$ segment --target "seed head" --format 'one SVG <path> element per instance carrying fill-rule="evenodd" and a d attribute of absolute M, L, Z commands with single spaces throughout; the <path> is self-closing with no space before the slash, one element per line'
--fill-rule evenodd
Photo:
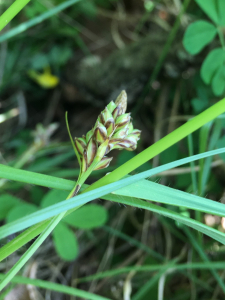
<path fill-rule="evenodd" d="M 85 139 L 83 138 L 75 138 L 75 146 L 77 150 L 80 155 L 83 155 L 83 153 L 86 148 L 87 144 Z"/>
<path fill-rule="evenodd" d="M 141 131 L 137 129 L 134 129 L 131 120 L 130 113 L 125 113 L 127 108 L 127 94 L 123 90 L 117 98 L 115 102 L 111 101 L 100 114 L 93 129 L 90 130 L 86 135 L 81 138 L 75 138 L 75 145 L 78 151 L 81 156 L 81 168 L 82 172 L 86 171 L 92 163 L 97 163 L 95 170 L 106 168 L 110 163 L 112 159 L 105 156 L 109 152 L 114 149 L 122 150 L 123 149 L 130 151 L 135 150 L 137 146 L 137 142 L 140 138 Z"/>
<path fill-rule="evenodd" d="M 107 138 L 107 130 L 104 125 L 98 122 L 97 126 L 94 133 L 95 138 L 98 144 L 100 144 L 104 142 Z"/>
<path fill-rule="evenodd" d="M 117 98 L 115 102 L 116 106 L 120 106 L 120 114 L 118 115 L 124 114 L 126 112 L 127 106 L 127 95 L 125 90 L 123 90 Z"/>

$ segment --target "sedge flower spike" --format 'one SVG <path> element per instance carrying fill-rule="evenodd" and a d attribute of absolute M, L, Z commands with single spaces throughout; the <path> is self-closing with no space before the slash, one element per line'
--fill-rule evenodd
<path fill-rule="evenodd" d="M 127 95 L 125 91 L 122 91 L 115 101 L 116 102 L 111 101 L 100 114 L 94 127 L 87 134 L 82 136 L 82 138 L 75 138 L 75 145 L 81 166 L 81 173 L 86 172 L 90 166 L 90 165 L 95 164 L 93 170 L 97 170 L 107 168 L 113 158 L 105 156 L 113 149 L 132 151 L 136 149 L 137 143 L 140 138 L 141 131 L 133 128 L 130 113 L 125 113 L 127 108 Z"/>

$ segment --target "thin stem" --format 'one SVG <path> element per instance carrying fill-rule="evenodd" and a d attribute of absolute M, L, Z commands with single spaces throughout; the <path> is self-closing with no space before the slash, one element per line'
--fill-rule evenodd
<path fill-rule="evenodd" d="M 30 2 L 30 0 L 17 0 L 1 15 L 0 20 L 0 31 L 18 14 L 23 8 L 23 7 L 27 5 L 28 2 Z"/>

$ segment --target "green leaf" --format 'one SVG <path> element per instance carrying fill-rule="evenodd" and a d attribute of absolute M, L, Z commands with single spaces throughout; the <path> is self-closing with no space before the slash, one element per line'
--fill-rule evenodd
<path fill-rule="evenodd" d="M 48 58 L 47 55 L 46 55 L 39 53 L 32 57 L 31 62 L 31 68 L 33 69 L 40 70 L 48 66 L 49 64 Z"/>
<path fill-rule="evenodd" d="M 209 84 L 211 81 L 215 73 L 219 68 L 219 67 L 223 65 L 225 54 L 224 50 L 221 48 L 217 48 L 213 50 L 208 54 L 203 63 L 200 71 L 201 77 L 206 84 Z"/>
<path fill-rule="evenodd" d="M 38 209 L 35 205 L 27 203 L 22 203 L 18 206 L 16 206 L 11 209 L 8 214 L 6 219 L 8 223 L 11 222 L 12 222 L 18 219 L 26 216 L 37 211 L 38 211 Z"/>
<path fill-rule="evenodd" d="M 225 208 L 224 204 L 215 201 L 191 194 L 175 189 L 149 181 L 145 180 L 141 180 L 135 183 L 134 182 L 131 186 L 127 186 L 113 192 L 112 194 L 122 196 L 133 198 L 131 197 L 140 198 L 145 200 L 152 201 L 176 206 L 185 207 L 191 209 L 221 216 L 225 216 Z M 103 197 L 109 199 L 110 195 Z M 132 203 L 132 200 L 129 201 Z"/>
<path fill-rule="evenodd" d="M 223 0 L 218 0 L 218 4 L 219 20 L 219 25 L 224 26 L 225 24 L 225 1 Z"/>
<path fill-rule="evenodd" d="M 154 212 L 170 218 L 178 222 L 186 225 L 207 235 L 225 245 L 225 234 L 206 225 L 202 223 L 188 217 L 181 215 L 181 214 L 165 208 L 139 199 L 134 199 L 134 198 L 130 201 L 129 197 L 125 197 L 121 197 L 120 201 L 117 201 L 126 205 L 129 205 Z M 113 197 L 111 200 L 113 201 Z"/>
<path fill-rule="evenodd" d="M 91 204 L 84 206 L 72 213 L 66 217 L 62 220 L 74 227 L 84 229 L 91 229 L 97 227 L 99 227 L 105 224 L 107 220 L 107 211 L 103 206 L 95 204 Z"/>
<path fill-rule="evenodd" d="M 65 64 L 69 59 L 72 55 L 72 50 L 67 46 L 62 47 L 58 46 L 54 46 L 51 50 L 49 54 L 48 54 L 50 62 L 51 62 L 53 66 L 56 65 L 60 66 Z"/>
<path fill-rule="evenodd" d="M 184 35 L 183 42 L 183 44 L 185 48 L 189 53 L 193 55 L 199 53 L 206 45 L 212 41 L 215 36 L 217 32 L 217 28 L 212 24 L 206 21 L 197 21 L 189 25 Z"/>
<path fill-rule="evenodd" d="M 207 107 L 208 103 L 209 102 L 202 100 L 204 99 L 202 99 L 195 98 L 191 100 L 191 104 L 193 108 L 194 112 L 195 114 L 196 112 L 196 114 L 201 112 L 202 111 Z"/>
<path fill-rule="evenodd" d="M 222 139 L 221 137 L 217 143 L 217 147 L 221 147 L 221 145 L 225 145 L 225 136 L 222 137 Z M 225 153 L 222 153 L 218 155 L 221 157 L 225 162 Z"/>
<path fill-rule="evenodd" d="M 216 72 L 214 78 L 213 76 L 212 85 L 212 89 L 215 95 L 218 96 L 222 95 L 224 91 L 225 87 L 225 66 L 221 66 Z"/>
<path fill-rule="evenodd" d="M 88 188 L 83 192 L 75 197 L 66 200 L 56 204 L 52 205 L 32 214 L 31 216 L 24 217 L 19 220 L 9 224 L 3 225 L 0 229 L 0 239 L 10 234 L 17 232 L 37 223 L 48 219 L 56 215 L 79 206 L 85 204 L 90 201 L 101 197 L 109 193 L 120 189 L 125 186 L 131 185 L 136 182 L 144 178 L 152 176 L 169 169 L 174 168 L 180 165 L 188 163 L 192 161 L 225 152 L 225 148 L 223 148 L 185 158 L 141 173 L 112 183 L 89 191 Z M 47 181 L 53 180 L 53 184 L 55 184 L 54 177 L 48 176 L 43 177 L 49 180 Z M 24 173 L 20 170 L 16 170 L 18 176 L 18 173 Z M 7 168 L 4 166 L 3 170 L 6 171 Z M 102 178 L 110 176 L 111 172 L 110 174 Z M 193 119 L 188 122 L 190 124 Z M 4 172 L 5 176 L 7 174 Z M 30 177 L 31 175 L 29 171 Z M 11 170 L 11 168 L 8 169 Z M 219 205 L 219 203 L 216 204 Z"/>
<path fill-rule="evenodd" d="M 77 240 L 73 231 L 64 224 L 61 221 L 56 227 L 53 232 L 53 239 L 56 250 L 58 254 L 62 259 L 66 261 L 70 261 L 75 259 L 78 253 L 78 245 Z"/>
<path fill-rule="evenodd" d="M 88 192 L 88 188 L 80 194 L 74 197 L 40 210 L 39 211 L 28 216 L 22 218 L 9 224 L 3 225 L 0 229 L 0 239 L 10 234 L 17 232 L 37 223 L 48 219 L 52 217 L 68 210 L 76 208 L 90 201 L 101 197 L 104 199 L 108 200 L 105 195 L 111 192 L 116 191 L 125 186 L 132 185 L 137 182 L 144 178 L 150 177 L 155 175 L 161 172 L 195 160 L 203 158 L 225 152 L 225 148 L 222 148 L 193 156 L 170 163 L 141 173 L 112 183 L 92 190 Z M 225 209 L 224 206 L 219 203 L 216 203 L 216 206 Z M 160 196 L 158 188 L 157 189 L 156 195 Z M 216 212 L 220 215 L 221 211 Z M 203 209 L 201 205 L 199 210 Z M 40 226 L 44 225 L 41 222 Z M 106 177 L 111 176 L 110 175 L 104 176 Z M 164 198 L 164 194 L 162 198 Z"/>
<path fill-rule="evenodd" d="M 66 199 L 68 195 L 68 193 L 67 191 L 59 190 L 51 190 L 44 196 L 41 202 L 41 207 L 44 208 L 45 208 L 52 205 L 62 201 Z"/>
<path fill-rule="evenodd" d="M 0 220 L 1 220 L 5 219 L 10 210 L 17 205 L 19 205 L 21 201 L 20 199 L 13 196 L 9 194 L 2 194 L 0 197 Z"/>
<path fill-rule="evenodd" d="M 110 299 L 102 296 L 87 292 L 86 291 L 56 283 L 42 280 L 27 278 L 28 277 L 15 276 L 11 281 L 18 284 L 29 285 L 31 285 L 36 286 L 40 288 L 65 294 L 79 297 L 79 299 L 96 300 L 112 300 Z M 217 268 L 219 269 L 224 268 L 224 262 L 215 262 L 217 263 L 195 264 L 190 264 L 191 268 L 193 265 L 193 269 L 197 267 L 198 268 L 206 269 L 212 267 Z M 184 269 L 189 267 L 189 265 L 185 264 L 186 265 L 179 265 L 180 269 Z M 5 274 L 0 274 L 0 280 L 4 279 Z M 162 267 L 161 265 L 157 265 L 157 267 L 153 271 L 160 269 Z M 118 273 L 118 270 L 125 270 L 121 268 L 116 270 Z M 151 270 L 152 265 L 149 269 Z"/>
<path fill-rule="evenodd" d="M 89 191 L 96 188 L 116 181 L 122 178 L 163 151 L 182 139 L 187 136 L 198 128 L 199 128 L 225 111 L 225 99 L 223 99 L 197 116 L 192 119 L 155 143 L 146 149 L 124 164 L 122 165 L 106 176 L 103 177 L 99 180 L 94 183 L 89 187 L 88 187 L 87 191 Z"/>
<path fill-rule="evenodd" d="M 52 222 L 49 218 L 48 220 L 36 225 L 21 233 L 20 235 L 0 249 L 0 261 L 2 260 L 34 238 L 39 234 Z M 225 148 L 211 151 L 206 153 L 193 156 L 155 168 L 147 172 L 126 178 L 128 179 L 130 184 L 144 178 L 155 175 L 161 172 L 195 160 L 225 152 Z M 37 214 L 33 214 L 32 217 L 24 218 L 20 219 L 20 220 L 1 227 L 0 232 L 0 238 L 2 238 L 25 228 L 30 225 L 34 224 L 39 221 L 43 220 Z M 143 207 L 137 206 L 137 199 L 126 197 L 119 195 L 117 196 L 112 194 L 103 196 L 100 198 L 107 200 L 134 206 L 141 208 L 145 208 Z M 90 193 L 86 194 L 76 196 L 75 199 L 70 199 L 62 203 L 60 203 L 50 207 L 49 212 L 52 213 L 56 206 L 60 205 L 61 209 L 58 213 L 64 209 L 69 210 L 71 207 L 66 207 L 71 201 L 74 202 L 74 206 L 78 207 L 82 202 L 79 201 L 82 195 L 87 203 L 87 198 Z M 193 207 L 193 203 L 183 202 L 184 193 L 178 203 L 177 200 L 177 196 L 175 200 L 173 195 L 168 201 L 172 203 L 171 200 L 176 205 L 195 209 L 197 204 L 199 210 L 202 210 L 202 203 L 206 202 L 201 200 L 202 198 L 196 198 L 195 205 Z M 92 194 L 92 200 L 100 197 L 99 191 L 103 191 L 104 187 L 102 187 Z M 48 176 L 43 177 L 50 183 L 54 185 L 55 183 L 54 177 Z M 217 208 L 220 210 L 225 207 L 217 202 L 213 203 L 213 209 Z M 212 214 L 212 200 L 210 204 L 204 205 L 204 210 L 210 211 Z M 121 181 L 115 184 L 113 189 L 118 191 L 119 187 L 124 187 L 126 184 L 120 185 Z M 4 168 L 4 174 L 7 175 L 12 173 L 11 168 Z M 105 187 L 105 194 L 110 193 L 109 187 L 112 187 L 112 184 Z M 161 199 L 164 199 L 168 192 L 168 190 L 161 193 Z M 159 193 L 162 190 L 157 187 L 155 194 L 160 196 Z M 32 176 L 35 175 L 29 172 L 29 177 L 33 182 Z M 70 188 L 66 184 L 67 181 L 65 179 L 65 187 Z M 20 170 L 15 170 L 20 172 L 20 174 L 24 172 Z M 7 169 L 10 173 L 5 173 Z M 152 192 L 152 186 L 151 188 L 150 195 Z M 73 212 L 69 211 L 68 214 Z M 18 177 L 18 173 L 15 176 Z M 26 225 L 28 221 L 29 225 Z"/>
<path fill-rule="evenodd" d="M 217 24 L 219 23 L 219 17 L 217 11 L 217 0 L 195 0 L 196 2 L 207 15 L 212 20 Z M 220 1 L 225 1 L 223 0 L 222 0 Z"/>
<path fill-rule="evenodd" d="M 45 9 L 38 1 L 34 1 L 33 3 L 28 6 L 27 5 L 24 9 L 24 12 L 26 16 L 26 17 L 30 19 L 35 17 L 35 16 L 44 12 L 45 10 Z"/>
<path fill-rule="evenodd" d="M 42 198 L 43 198 L 45 193 L 44 189 L 38 186 L 33 186 L 31 190 L 30 191 L 30 196 L 33 203 L 39 206 Z"/>
<path fill-rule="evenodd" d="M 80 1 L 81 0 L 68 0 L 52 8 L 40 15 L 26 22 L 22 23 L 16 27 L 12 28 L 12 29 L 7 31 L 6 33 L 1 35 L 0 39 L 0 43 L 1 42 L 14 36 L 19 34 L 20 33 L 25 31 L 29 28 L 40 23 L 49 18 L 55 15 L 63 10 Z M 0 30 L 2 30 L 10 21 L 22 8 L 22 7 L 26 5 L 30 0 L 24 0 L 23 2 L 23 6 L 21 6 L 22 2 L 18 1 L 14 1 L 14 3 L 10 6 L 8 10 L 3 13 L 0 18 Z"/>

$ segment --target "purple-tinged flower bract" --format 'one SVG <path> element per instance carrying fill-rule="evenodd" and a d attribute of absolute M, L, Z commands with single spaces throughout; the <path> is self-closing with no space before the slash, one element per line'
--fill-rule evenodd
<path fill-rule="evenodd" d="M 75 145 L 78 151 L 81 156 L 81 167 L 82 173 L 88 169 L 92 163 L 96 163 L 94 170 L 97 170 L 105 168 L 109 165 L 112 159 L 105 156 L 109 152 L 114 149 L 131 151 L 135 150 L 137 146 L 137 142 L 140 138 L 141 131 L 137 129 L 134 129 L 131 120 L 130 113 L 126 113 L 127 103 L 127 94 L 123 90 L 117 98 L 115 102 L 111 101 L 100 114 L 93 129 L 90 130 L 86 135 L 81 138 L 75 138 Z"/>

